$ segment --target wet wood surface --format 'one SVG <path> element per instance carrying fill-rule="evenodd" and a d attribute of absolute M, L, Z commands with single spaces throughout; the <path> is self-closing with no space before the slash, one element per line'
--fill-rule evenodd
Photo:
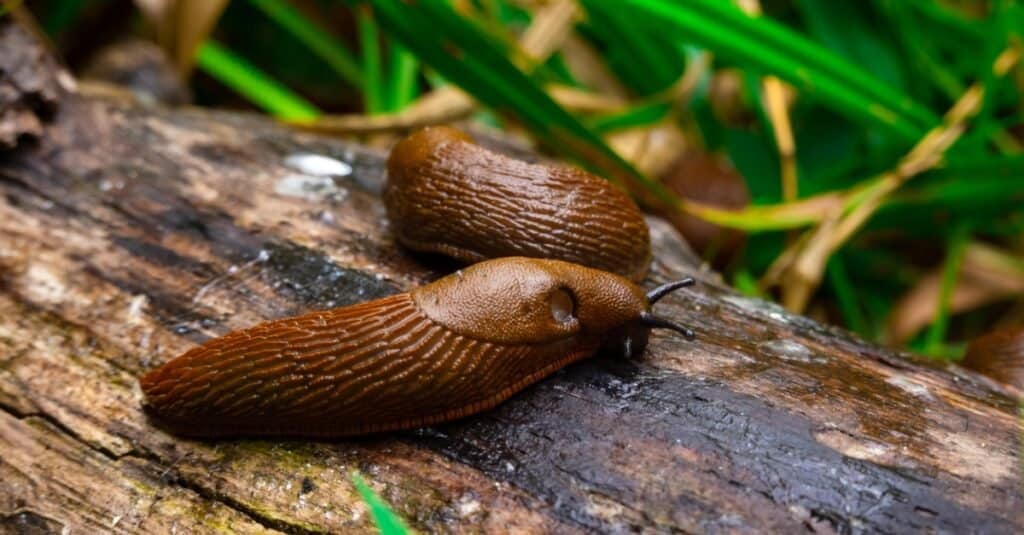
<path fill-rule="evenodd" d="M 571 367 L 528 389 L 490 413 L 425 430 L 338 441 L 231 440 L 210 442 L 179 439 L 153 427 L 142 412 L 137 377 L 202 341 L 268 319 L 354 303 L 405 290 L 452 270 L 452 263 L 407 252 L 394 243 L 377 193 L 383 176 L 383 154 L 350 143 L 293 132 L 259 116 L 148 108 L 67 95 L 37 141 L 0 154 L 0 532 L 142 533 L 187 532 L 373 532 L 372 519 L 348 477 L 356 469 L 412 527 L 425 532 L 881 532 L 1020 533 L 1024 528 L 1019 406 L 1008 392 L 968 371 L 931 366 L 733 292 L 695 262 L 685 245 L 667 225 L 652 219 L 655 264 L 646 286 L 693 273 L 702 284 L 659 303 L 659 312 L 696 329 L 697 342 L 657 331 L 642 362 L 629 362 L 604 355 Z M 352 174 L 328 179 L 301 174 L 283 162 L 297 151 L 321 154 L 351 164 Z"/>

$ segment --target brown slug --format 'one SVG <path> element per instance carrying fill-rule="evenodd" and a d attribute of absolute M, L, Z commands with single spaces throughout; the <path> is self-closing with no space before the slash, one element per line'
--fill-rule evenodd
<path fill-rule="evenodd" d="M 518 257 L 485 261 L 411 291 L 357 305 L 267 322 L 206 342 L 145 375 L 140 381 L 148 412 L 172 431 L 188 436 L 271 435 L 335 437 L 414 428 L 455 419 L 490 409 L 524 388 L 572 362 L 592 356 L 604 343 L 619 343 L 629 357 L 641 352 L 650 327 L 668 327 L 692 338 L 692 331 L 651 314 L 650 307 L 667 293 L 692 283 L 692 279 L 666 284 L 647 293 L 622 276 L 566 262 Z"/>
<path fill-rule="evenodd" d="M 1009 385 L 1024 394 L 1024 327 L 1006 327 L 997 329 L 971 340 L 967 347 L 965 356 L 960 365 L 988 376 L 993 379 L 1004 384 Z"/>
<path fill-rule="evenodd" d="M 680 198 L 724 209 L 740 210 L 750 204 L 750 195 L 744 179 L 724 156 L 696 148 L 690 148 L 684 151 L 661 178 L 664 185 Z M 740 231 L 719 226 L 687 213 L 665 210 L 661 215 L 670 221 L 691 246 L 708 262 L 724 271 L 740 256 L 746 241 L 746 234 Z"/>
<path fill-rule="evenodd" d="M 444 254 L 470 263 L 492 258 L 514 256 L 557 259 L 609 271 L 637 281 L 645 276 L 651 257 L 649 229 L 638 207 L 626 193 L 607 181 L 576 168 L 528 163 L 492 152 L 473 143 L 463 132 L 449 127 L 438 126 L 421 129 L 399 142 L 392 150 L 387 163 L 388 178 L 382 192 L 388 216 L 399 242 L 414 250 Z"/>

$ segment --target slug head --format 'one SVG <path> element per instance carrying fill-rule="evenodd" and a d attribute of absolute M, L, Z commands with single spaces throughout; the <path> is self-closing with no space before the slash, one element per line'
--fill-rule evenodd
<path fill-rule="evenodd" d="M 389 178 L 389 185 L 402 178 L 405 170 L 419 170 L 445 145 L 457 143 L 473 143 L 472 138 L 460 130 L 446 126 L 428 126 L 417 131 L 404 138 L 393 147 L 387 162 Z"/>
<path fill-rule="evenodd" d="M 583 342 L 597 344 L 624 337 L 630 341 L 621 344 L 642 350 L 642 343 L 646 341 L 646 331 L 653 327 L 666 327 L 686 331 L 650 314 L 650 303 L 671 290 L 647 294 L 638 286 L 621 276 L 567 262 L 519 257 L 508 257 L 482 262 L 413 291 L 413 299 L 424 313 L 434 321 L 459 334 L 476 340 L 513 345 Z"/>
<path fill-rule="evenodd" d="M 695 281 L 691 276 L 678 281 L 670 282 L 654 288 L 646 294 L 648 305 L 647 309 L 635 320 L 618 329 L 608 337 L 605 347 L 628 358 L 638 358 L 643 352 L 648 342 L 650 330 L 654 328 L 666 328 L 677 332 L 691 342 L 696 336 L 691 329 L 674 323 L 670 320 L 658 316 L 652 313 L 650 309 L 660 299 L 678 289 L 694 285 Z"/>

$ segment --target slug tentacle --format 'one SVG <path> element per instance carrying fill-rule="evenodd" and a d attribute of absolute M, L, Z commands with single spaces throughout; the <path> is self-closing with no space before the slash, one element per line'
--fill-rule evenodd
<path fill-rule="evenodd" d="M 659 286 L 647 292 L 646 296 L 649 302 L 652 306 L 664 297 L 678 289 L 694 285 L 696 281 L 691 276 L 677 281 L 669 282 Z"/>
<path fill-rule="evenodd" d="M 449 255 L 466 262 L 476 262 L 489 258 L 516 256 L 558 259 L 617 273 L 633 280 L 640 280 L 647 271 L 651 256 L 649 230 L 638 207 L 622 190 L 607 181 L 576 168 L 527 163 L 492 152 L 476 145 L 462 132 L 448 127 L 429 127 L 412 134 L 395 146 L 388 161 L 388 178 L 383 194 L 391 225 L 399 241 L 412 249 Z"/>
<path fill-rule="evenodd" d="M 677 332 L 683 335 L 686 339 L 690 341 L 694 340 L 695 336 L 694 332 L 690 329 L 674 323 L 670 320 L 656 316 L 648 312 L 645 312 L 640 315 L 640 322 L 643 324 L 652 328 L 666 328 Z"/>

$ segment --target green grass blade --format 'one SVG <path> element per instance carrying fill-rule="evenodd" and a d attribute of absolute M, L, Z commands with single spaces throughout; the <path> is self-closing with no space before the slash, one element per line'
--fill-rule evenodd
<path fill-rule="evenodd" d="M 940 355 L 948 327 L 950 312 L 950 301 L 960 273 L 960 269 L 970 236 L 969 227 L 961 224 L 954 232 L 950 239 L 946 261 L 943 268 L 938 307 L 933 321 L 929 327 L 924 340 L 924 353 L 931 355 Z"/>
<path fill-rule="evenodd" d="M 926 208 L 932 213 L 946 213 L 959 211 L 963 209 L 1001 213 L 1024 203 L 1024 189 L 1020 185 L 1019 177 L 1024 176 L 1024 156 L 992 157 L 988 155 L 954 162 L 933 171 L 886 199 L 878 214 L 890 222 L 890 226 L 900 226 L 899 219 L 908 217 L 909 208 Z M 807 226 L 820 221 L 820 207 L 815 203 L 816 197 L 809 197 L 793 203 L 781 203 L 749 206 L 736 211 L 706 207 L 697 211 L 696 216 L 723 226 L 754 232 L 786 230 Z M 862 186 L 859 196 L 852 197 L 847 205 L 858 203 L 871 188 Z M 868 178 L 862 184 L 867 185 L 876 179 Z"/>
<path fill-rule="evenodd" d="M 733 280 L 733 286 L 742 294 L 753 297 L 764 298 L 763 292 L 760 289 L 756 279 L 748 269 L 741 269 L 735 273 Z"/>
<path fill-rule="evenodd" d="M 418 93 L 416 82 L 419 69 L 419 63 L 415 57 L 399 44 L 393 40 L 389 43 L 388 73 L 387 79 L 387 97 L 385 105 L 388 112 L 397 112 L 401 110 L 415 99 Z"/>
<path fill-rule="evenodd" d="M 404 535 L 410 532 L 409 530 L 398 516 L 388 506 L 368 485 L 359 474 L 354 470 L 351 474 L 351 480 L 363 499 L 369 507 L 378 529 L 382 535 Z"/>
<path fill-rule="evenodd" d="M 371 10 L 365 7 L 358 10 L 357 17 L 362 58 L 362 64 L 364 79 L 363 92 L 365 112 L 369 114 L 378 114 L 385 111 L 382 79 L 380 51 L 380 43 L 375 19 Z"/>
<path fill-rule="evenodd" d="M 439 2 L 422 2 L 408 3 L 397 0 L 372 0 L 377 21 L 395 38 L 399 40 L 422 61 L 485 104 L 502 113 L 513 115 L 530 128 L 537 137 L 587 166 L 608 177 L 639 186 L 659 200 L 673 206 L 678 201 L 664 187 L 641 174 L 604 143 L 602 139 L 551 99 L 543 89 L 515 66 L 508 58 L 508 54 L 474 25 L 454 12 L 447 4 Z"/>
<path fill-rule="evenodd" d="M 853 331 L 863 336 L 871 336 L 867 329 L 867 322 L 862 313 L 856 297 L 858 292 L 851 281 L 846 269 L 842 256 L 837 254 L 830 258 L 827 265 L 827 275 L 829 284 L 834 292 L 839 308 L 848 327 Z"/>
<path fill-rule="evenodd" d="M 912 3 L 882 3 L 878 5 L 887 16 L 889 26 L 901 29 L 897 32 L 897 37 L 910 62 L 915 65 L 915 72 L 919 73 L 923 83 L 933 86 L 949 99 L 954 100 L 960 96 L 964 89 L 964 84 L 948 65 L 941 60 L 942 55 L 934 39 L 935 29 L 933 24 L 923 24 Z"/>
<path fill-rule="evenodd" d="M 905 58 L 907 54 L 898 45 L 895 39 L 891 39 L 884 27 L 879 29 L 875 14 L 876 9 L 869 4 L 854 2 L 823 2 L 816 0 L 797 0 L 794 4 L 806 26 L 808 36 L 874 76 L 885 85 L 901 91 L 907 90 L 913 83 Z"/>
<path fill-rule="evenodd" d="M 251 4 L 263 11 L 268 17 L 291 34 L 322 60 L 343 79 L 358 88 L 362 88 L 362 75 L 357 61 L 352 53 L 346 47 L 292 7 L 284 0 L 249 0 Z"/>
<path fill-rule="evenodd" d="M 940 120 L 936 115 L 907 96 L 887 86 L 868 73 L 838 55 L 773 21 L 763 18 L 752 18 L 739 11 L 732 3 L 713 0 L 691 0 L 681 3 L 664 0 L 623 0 L 623 8 L 633 8 L 633 23 L 646 27 L 648 31 L 675 34 L 678 39 L 694 42 L 746 66 L 777 75 L 854 119 L 875 127 L 884 129 L 908 142 L 916 140 Z"/>
<path fill-rule="evenodd" d="M 581 2 L 587 13 L 587 24 L 593 27 L 593 33 L 601 38 L 606 60 L 609 66 L 618 73 L 620 81 L 629 86 L 641 96 L 648 96 L 665 89 L 680 77 L 685 67 L 685 57 L 677 47 L 670 46 L 660 37 L 635 26 L 629 18 L 623 17 L 619 7 L 616 3 L 603 0 L 585 0 Z"/>
<path fill-rule="evenodd" d="M 663 120 L 671 111 L 671 105 L 662 101 L 634 106 L 624 111 L 595 117 L 587 122 L 592 129 L 603 134 L 609 132 L 653 124 Z"/>
<path fill-rule="evenodd" d="M 985 155 L 950 163 L 943 167 L 930 172 L 891 198 L 884 208 L 899 211 L 911 205 L 929 206 L 936 211 L 954 209 L 959 205 L 974 207 L 989 207 L 997 209 L 1008 204 L 1024 207 L 1024 189 L 1019 178 L 1024 176 L 1024 156 L 1017 155 L 997 157 Z"/>
<path fill-rule="evenodd" d="M 972 24 L 970 20 L 942 6 L 940 2 L 932 1 L 914 1 L 904 3 L 908 7 L 914 9 L 926 19 L 943 27 L 938 31 L 959 43 L 972 49 L 985 40 L 984 30 L 976 24 Z"/>
<path fill-rule="evenodd" d="M 206 41 L 200 47 L 197 53 L 197 67 L 246 98 L 251 102 L 276 117 L 288 120 L 312 120 L 320 115 L 319 110 L 309 102 L 294 93 L 265 74 L 257 68 L 240 57 L 213 41 Z"/>

